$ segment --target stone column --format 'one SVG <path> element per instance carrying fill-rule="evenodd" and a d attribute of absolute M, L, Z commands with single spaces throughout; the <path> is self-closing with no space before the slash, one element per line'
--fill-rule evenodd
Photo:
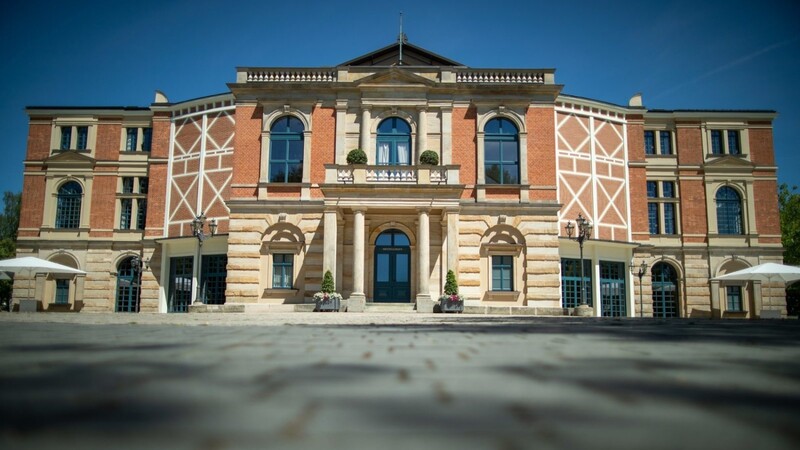
<path fill-rule="evenodd" d="M 365 240 L 365 228 L 364 211 L 360 210 L 354 210 L 353 251 L 353 291 L 348 301 L 347 312 L 363 312 L 365 307 L 364 280 Z"/>
<path fill-rule="evenodd" d="M 446 211 L 447 233 L 447 270 L 451 270 L 458 276 L 458 252 L 459 248 L 458 243 L 458 235 L 459 213 L 458 211 Z"/>
<path fill-rule="evenodd" d="M 720 281 L 710 281 L 711 307 L 711 314 L 712 318 L 722 318 L 722 312 L 719 295 L 720 289 Z"/>
<path fill-rule="evenodd" d="M 334 280 L 336 279 L 337 227 L 337 211 L 335 208 L 325 209 L 324 216 L 323 255 L 323 265 L 321 277 L 323 276 L 326 271 L 330 270 Z"/>
<path fill-rule="evenodd" d="M 371 154 L 370 149 L 370 123 L 371 121 L 370 106 L 362 106 L 362 114 L 360 130 L 360 145 L 361 149 L 368 155 L 368 161 L 374 164 L 376 162 L 371 160 L 369 156 Z"/>
<path fill-rule="evenodd" d="M 429 266 L 430 260 L 430 242 L 429 211 L 427 208 L 419 209 L 418 224 L 417 251 L 418 253 L 418 292 L 416 298 L 417 312 L 423 312 L 432 313 L 434 304 L 431 298 L 429 286 L 430 274 L 430 270 Z"/>
<path fill-rule="evenodd" d="M 335 158 L 334 160 L 336 164 L 342 165 L 346 164 L 346 157 L 348 150 L 346 147 L 346 126 L 347 104 L 347 100 L 345 99 L 341 100 L 337 99 L 335 109 L 336 107 L 336 122 L 335 129 L 336 133 L 335 144 Z"/>
<path fill-rule="evenodd" d="M 415 165 L 418 160 L 419 162 L 419 157 L 427 148 L 427 107 L 419 107 L 418 131 L 417 132 L 417 150 L 416 161 L 410 162 Z"/>

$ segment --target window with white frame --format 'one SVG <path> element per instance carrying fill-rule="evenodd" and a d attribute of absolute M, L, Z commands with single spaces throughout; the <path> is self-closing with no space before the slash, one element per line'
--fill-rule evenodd
<path fill-rule="evenodd" d="M 150 152 L 152 145 L 152 127 L 127 126 L 123 128 L 123 141 L 122 150 L 125 152 Z"/>
<path fill-rule="evenodd" d="M 119 208 L 118 229 L 123 230 L 144 230 L 146 223 L 147 194 L 148 178 L 146 177 L 124 176 L 120 178 L 120 187 L 117 195 Z"/>
<path fill-rule="evenodd" d="M 677 197 L 676 185 L 674 181 L 647 181 L 648 210 L 649 230 L 651 235 L 673 235 L 678 233 L 678 222 L 677 215 L 679 200 Z"/>
<path fill-rule="evenodd" d="M 87 151 L 89 144 L 89 125 L 62 125 L 57 127 L 58 131 L 56 144 L 58 149 L 64 151 L 70 150 Z"/>
<path fill-rule="evenodd" d="M 742 154 L 741 131 L 737 130 L 711 129 L 713 130 L 709 130 L 710 146 L 710 153 L 713 155 L 732 155 L 737 156 Z"/>
<path fill-rule="evenodd" d="M 645 155 L 673 155 L 672 132 L 667 130 L 645 130 L 644 133 Z"/>

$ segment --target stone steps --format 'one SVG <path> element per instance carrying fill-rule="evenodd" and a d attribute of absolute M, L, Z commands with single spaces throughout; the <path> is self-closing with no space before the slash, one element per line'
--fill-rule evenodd
<path fill-rule="evenodd" d="M 365 312 L 390 313 L 415 313 L 415 303 L 379 303 L 367 302 L 365 306 Z"/>

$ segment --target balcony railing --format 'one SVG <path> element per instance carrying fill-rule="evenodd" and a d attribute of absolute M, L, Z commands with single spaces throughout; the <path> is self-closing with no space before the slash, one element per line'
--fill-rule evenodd
<path fill-rule="evenodd" d="M 353 184 L 379 184 L 383 183 L 400 184 L 413 184 L 434 185 L 459 184 L 459 165 L 434 166 L 384 165 L 336 165 L 330 164 L 326 166 L 326 183 Z"/>

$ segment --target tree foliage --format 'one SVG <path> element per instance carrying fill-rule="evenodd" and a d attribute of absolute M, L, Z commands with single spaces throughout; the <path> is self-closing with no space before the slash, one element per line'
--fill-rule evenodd
<path fill-rule="evenodd" d="M 5 259 L 14 257 L 16 252 L 16 243 L 20 214 L 21 194 L 6 191 L 3 196 L 4 209 L 2 214 L 0 214 L 0 259 Z M 2 280 L 0 283 L 0 302 L 4 305 L 9 305 L 12 293 L 13 282 L 9 280 Z"/>
<path fill-rule="evenodd" d="M 800 193 L 797 192 L 797 186 L 790 187 L 785 183 L 780 185 L 779 190 L 779 200 L 780 218 L 782 242 L 784 249 L 784 263 L 791 265 L 796 265 L 800 264 Z"/>
<path fill-rule="evenodd" d="M 331 274 L 330 270 L 327 270 L 324 275 L 321 287 L 321 291 L 324 293 L 331 293 L 335 291 L 335 285 L 332 274 Z"/>
<path fill-rule="evenodd" d="M 459 289 L 458 285 L 457 280 L 453 271 L 449 269 L 446 276 L 446 283 L 444 289 L 444 293 L 447 295 L 458 295 L 458 291 Z"/>

